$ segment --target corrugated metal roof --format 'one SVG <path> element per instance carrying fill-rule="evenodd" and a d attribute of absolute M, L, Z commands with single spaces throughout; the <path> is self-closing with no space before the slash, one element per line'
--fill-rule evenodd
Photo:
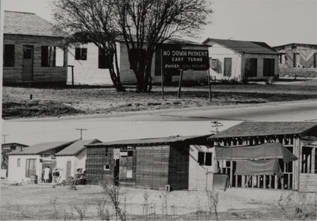
<path fill-rule="evenodd" d="M 85 145 L 93 144 L 97 143 L 101 143 L 101 141 L 97 139 L 92 139 L 94 140 L 79 140 L 68 146 L 64 149 L 56 154 L 56 156 L 67 156 L 76 155 L 86 148 Z"/>
<path fill-rule="evenodd" d="M 143 146 L 148 145 L 152 145 L 169 144 L 179 142 L 191 141 L 203 139 L 207 139 L 210 135 L 202 135 L 198 136 L 174 136 L 166 137 L 150 138 L 136 139 L 120 140 L 107 142 L 89 145 L 86 146 L 89 147 L 98 147 L 115 146 L 138 145 Z"/>
<path fill-rule="evenodd" d="M 272 47 L 277 50 L 283 49 L 284 48 L 288 46 L 295 47 L 300 46 L 304 47 L 308 47 L 312 48 L 317 49 L 317 44 L 313 44 L 299 43 L 287 43 L 289 44 L 285 44 Z"/>
<path fill-rule="evenodd" d="M 206 44 L 211 45 L 215 43 L 219 44 L 227 48 L 231 49 L 240 53 L 253 54 L 278 54 L 275 50 L 266 43 L 264 42 L 246 41 L 234 40 L 218 39 L 208 38 L 202 43 Z"/>
<path fill-rule="evenodd" d="M 212 139 L 218 138 L 241 137 L 264 136 L 277 135 L 288 135 L 297 134 L 299 135 L 312 128 L 317 126 L 317 122 L 244 122 L 221 132 L 209 138 Z"/>
<path fill-rule="evenodd" d="M 37 36 L 61 37 L 65 37 L 67 35 L 63 31 L 59 30 L 52 24 L 46 20 L 40 17 L 34 13 L 25 12 L 9 11 L 5 11 L 4 22 L 4 34 L 30 35 Z"/>
<path fill-rule="evenodd" d="M 76 141 L 59 141 L 57 142 L 48 142 L 36 144 L 27 148 L 26 148 L 21 151 L 15 151 L 10 153 L 10 155 L 31 155 L 40 154 L 47 151 L 55 149 L 60 147 L 67 146 L 71 144 Z"/>

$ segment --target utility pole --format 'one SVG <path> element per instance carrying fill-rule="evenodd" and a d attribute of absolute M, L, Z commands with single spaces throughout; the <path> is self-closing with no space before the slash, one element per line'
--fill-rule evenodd
<path fill-rule="evenodd" d="M 6 137 L 10 136 L 6 134 L 4 134 L 2 135 L 3 139 L 2 141 L 4 141 L 1 143 L 5 144 L 6 142 Z"/>
<path fill-rule="evenodd" d="M 87 131 L 89 129 L 83 128 L 77 128 L 76 130 L 80 131 L 80 140 L 84 139 L 83 138 L 83 131 Z"/>

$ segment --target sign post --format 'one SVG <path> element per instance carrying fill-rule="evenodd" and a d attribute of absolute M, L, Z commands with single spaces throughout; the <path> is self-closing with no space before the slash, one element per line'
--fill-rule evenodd
<path fill-rule="evenodd" d="M 208 75 L 208 92 L 209 102 L 213 101 L 212 100 L 212 96 L 211 85 L 210 70 L 209 68 L 207 73 Z"/>
<path fill-rule="evenodd" d="M 180 98 L 181 98 L 181 91 L 182 83 L 183 73 L 183 69 L 178 70 L 180 71 L 179 80 L 178 88 L 178 92 L 177 97 Z"/>
<path fill-rule="evenodd" d="M 164 98 L 164 70 L 163 55 L 163 49 L 161 49 L 161 96 L 163 100 Z"/>

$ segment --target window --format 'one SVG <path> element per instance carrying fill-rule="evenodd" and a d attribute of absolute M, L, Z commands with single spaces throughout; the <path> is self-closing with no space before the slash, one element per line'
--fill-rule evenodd
<path fill-rule="evenodd" d="M 202 151 L 198 152 L 198 161 L 199 165 L 204 166 L 211 166 L 212 164 L 212 153 L 210 152 L 200 152 Z"/>
<path fill-rule="evenodd" d="M 274 76 L 275 72 L 275 60 L 270 58 L 265 58 L 263 61 L 263 75 L 266 76 Z"/>
<path fill-rule="evenodd" d="M 26 162 L 26 177 L 31 177 L 32 175 L 36 175 L 36 159 L 27 159 Z"/>
<path fill-rule="evenodd" d="M 248 58 L 247 60 L 246 58 L 245 67 L 245 76 L 248 77 L 256 77 L 257 75 L 257 58 Z"/>
<path fill-rule="evenodd" d="M 317 162 L 317 148 L 313 147 L 308 147 L 304 146 L 303 148 L 302 146 L 301 164 L 301 173 L 317 173 L 317 168 L 316 170 Z"/>
<path fill-rule="evenodd" d="M 4 44 L 3 59 L 3 63 L 4 67 L 14 67 L 15 63 L 15 46 L 13 45 L 6 44 L 5 46 Z"/>
<path fill-rule="evenodd" d="M 219 73 L 218 62 L 218 60 L 216 59 L 211 59 L 210 57 L 210 65 L 211 69 Z"/>
<path fill-rule="evenodd" d="M 111 165 L 107 164 L 105 165 L 104 166 L 104 171 L 109 171 L 110 170 L 110 166 Z"/>
<path fill-rule="evenodd" d="M 285 64 L 285 62 L 286 58 L 285 53 L 281 53 L 280 55 L 279 53 L 279 63 L 281 64 Z"/>
<path fill-rule="evenodd" d="M 314 63 L 313 67 L 316 68 L 317 68 L 317 53 L 314 54 L 314 58 L 313 61 L 314 59 Z"/>
<path fill-rule="evenodd" d="M 41 61 L 42 67 L 55 67 L 56 65 L 56 47 L 54 46 L 42 46 L 41 49 Z"/>
<path fill-rule="evenodd" d="M 111 67 L 112 59 L 110 55 L 107 55 L 106 51 L 104 49 L 100 48 L 99 49 L 99 55 L 98 64 L 98 68 L 103 69 L 107 69 Z"/>
<path fill-rule="evenodd" d="M 17 160 L 17 167 L 21 167 L 21 159 L 19 157 Z"/>
<path fill-rule="evenodd" d="M 87 60 L 87 48 L 75 48 L 75 60 Z"/>
<path fill-rule="evenodd" d="M 224 58 L 224 76 L 230 77 L 232 72 L 232 58 Z"/>

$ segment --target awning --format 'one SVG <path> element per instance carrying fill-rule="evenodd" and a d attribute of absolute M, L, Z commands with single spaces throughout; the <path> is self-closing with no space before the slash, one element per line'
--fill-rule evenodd
<path fill-rule="evenodd" d="M 297 157 L 279 143 L 266 143 L 259 145 L 253 146 L 231 147 L 217 147 L 215 148 L 216 152 L 216 160 L 231 160 L 235 161 L 244 160 L 254 160 L 277 159 L 283 159 L 284 162 L 288 162 L 293 161 L 297 159 Z"/>
<path fill-rule="evenodd" d="M 237 161 L 235 173 L 233 174 L 240 175 L 281 175 L 281 170 L 279 164 L 278 159 L 271 159 L 267 160 L 249 160 Z"/>

